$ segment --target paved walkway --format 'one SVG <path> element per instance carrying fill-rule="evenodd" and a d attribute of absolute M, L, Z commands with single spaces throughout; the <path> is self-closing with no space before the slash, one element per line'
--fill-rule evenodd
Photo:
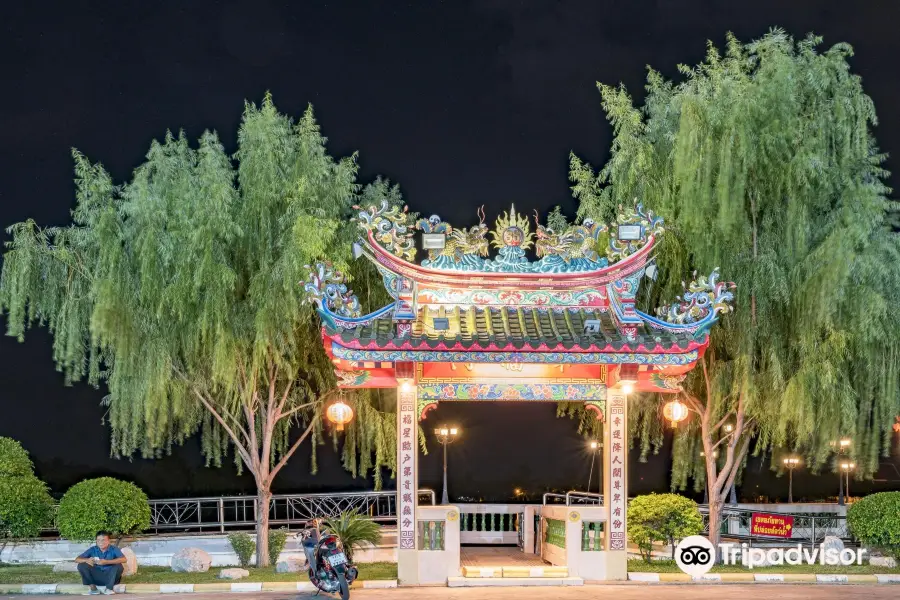
<path fill-rule="evenodd" d="M 483 567 L 510 566 L 543 566 L 547 564 L 539 555 L 531 554 L 526 554 L 516 547 L 500 547 L 487 546 L 483 547 L 461 547 L 461 553 L 460 557 L 462 566 Z"/>
<path fill-rule="evenodd" d="M 712 600 L 758 598 L 763 597 L 767 600 L 843 600 L 859 598 L 870 600 L 896 600 L 900 594 L 900 585 L 804 585 L 774 584 L 732 585 L 726 584 L 684 585 L 607 584 L 578 587 L 528 588 L 411 588 L 387 590 L 352 590 L 350 600 L 542 600 L 546 599 L 573 600 L 675 600 Z M 175 596 L 184 600 L 237 600 L 236 595 L 242 600 L 306 600 L 314 598 L 313 594 L 277 593 L 255 593 L 187 594 Z M 122 599 L 129 598 L 141 600 L 173 600 L 173 595 L 125 594 Z M 64 600 L 65 596 L 28 596 L 28 600 Z M 10 600 L 22 600 L 23 596 L 0 596 Z M 320 594 L 317 598 L 323 600 L 334 597 Z"/>

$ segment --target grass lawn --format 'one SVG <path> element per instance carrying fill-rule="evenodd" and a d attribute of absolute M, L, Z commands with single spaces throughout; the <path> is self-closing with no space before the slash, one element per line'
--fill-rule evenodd
<path fill-rule="evenodd" d="M 873 567 L 866 564 L 862 565 L 839 566 L 819 565 L 807 565 L 789 565 L 765 567 L 756 567 L 751 570 L 740 565 L 717 565 L 712 568 L 711 573 L 760 573 L 789 574 L 793 573 L 802 574 L 885 574 L 900 573 L 900 568 L 894 569 L 889 569 L 882 567 Z M 673 560 L 655 560 L 649 563 L 639 559 L 628 560 L 628 572 L 679 573 L 681 572 Z"/>
<path fill-rule="evenodd" d="M 80 576 L 76 573 L 52 573 L 52 566 L 44 565 L 18 565 L 0 564 L 0 584 L 55 583 L 80 583 Z M 167 567 L 140 566 L 138 572 L 135 576 L 124 578 L 122 583 L 212 583 L 230 580 L 220 580 L 215 577 L 222 567 L 214 567 L 204 573 L 174 573 Z M 295 581 L 308 581 L 307 573 L 276 573 L 274 567 L 258 568 L 249 567 L 250 576 L 237 581 L 245 582 L 276 581 L 290 582 Z M 358 564 L 359 580 L 397 579 L 397 564 L 388 562 Z"/>

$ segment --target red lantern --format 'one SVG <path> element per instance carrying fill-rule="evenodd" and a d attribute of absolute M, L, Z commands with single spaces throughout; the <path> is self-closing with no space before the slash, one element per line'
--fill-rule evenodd
<path fill-rule="evenodd" d="M 673 428 L 677 428 L 678 423 L 683 420 L 688 416 L 688 410 L 685 404 L 676 399 L 665 404 L 663 410 L 664 417 L 671 422 Z"/>
<path fill-rule="evenodd" d="M 342 398 L 330 405 L 326 412 L 329 421 L 336 425 L 336 431 L 344 431 L 344 425 L 350 422 L 353 417 L 353 410 L 350 406 L 343 402 Z"/>

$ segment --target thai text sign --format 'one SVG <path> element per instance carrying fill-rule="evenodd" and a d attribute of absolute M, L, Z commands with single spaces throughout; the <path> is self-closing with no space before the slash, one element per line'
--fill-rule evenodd
<path fill-rule="evenodd" d="M 785 515 L 777 515 L 761 513 L 753 513 L 751 520 L 751 534 L 756 535 L 764 535 L 785 538 L 790 538 L 792 535 L 794 517 Z"/>
<path fill-rule="evenodd" d="M 417 489 L 416 456 L 417 426 L 415 417 L 416 413 L 416 398 L 415 385 L 407 385 L 405 391 L 402 385 L 399 391 L 398 416 L 398 489 L 397 498 L 399 545 L 399 549 L 415 549 Z"/>

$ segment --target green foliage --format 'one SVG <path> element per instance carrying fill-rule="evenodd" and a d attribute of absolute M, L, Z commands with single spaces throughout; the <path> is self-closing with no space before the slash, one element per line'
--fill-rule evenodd
<path fill-rule="evenodd" d="M 38 536 L 43 528 L 52 522 L 53 501 L 47 490 L 47 486 L 34 475 L 24 476 L 0 477 L 0 538 L 25 538 Z"/>
<path fill-rule="evenodd" d="M 344 271 L 356 225 L 350 219 L 354 202 L 400 202 L 399 189 L 380 179 L 358 193 L 356 155 L 337 160 L 331 157 L 310 107 L 297 122 L 278 112 L 268 93 L 260 105 L 245 104 L 235 155 L 229 156 L 215 133 L 206 131 L 193 146 L 182 132 L 151 143 L 146 159 L 125 184 L 116 184 L 102 166 L 74 151 L 76 202 L 71 225 L 44 229 L 31 220 L 13 225 L 0 277 L 0 309 L 8 312 L 7 333 L 22 340 L 26 329 L 36 323 L 46 325 L 53 335 L 53 358 L 68 383 L 85 379 L 94 386 L 107 385 L 113 456 L 157 457 L 198 432 L 208 465 L 219 466 L 233 448 L 236 467 L 251 470 L 260 493 L 267 494 L 274 478 L 292 454 L 309 437 L 317 445 L 324 440 L 319 416 L 323 397 L 335 388 L 334 369 L 322 346 L 318 318 L 303 289 L 310 265 L 325 258 Z M 389 418 L 385 416 L 372 424 L 363 423 L 347 453 L 357 451 L 363 474 L 370 468 L 393 466 L 386 443 L 378 440 Z M 371 280 L 383 287 L 373 267 L 350 267 L 363 303 L 370 299 L 366 287 Z M 260 565 L 267 562 L 265 524 L 259 524 Z"/>
<path fill-rule="evenodd" d="M 20 443 L 9 438 L 0 437 L 0 538 L 24 538 L 37 536 L 43 527 L 49 525 L 52 520 L 53 502 L 45 484 L 34 475 L 32 462 Z"/>
<path fill-rule="evenodd" d="M 29 457 L 27 452 L 18 441 L 7 437 L 0 437 L 0 477 L 19 476 L 24 476 L 33 474 L 33 464 Z"/>
<path fill-rule="evenodd" d="M 243 532 L 236 532 L 228 535 L 228 540 L 233 550 L 237 555 L 241 567 L 245 567 L 249 566 L 256 550 L 256 543 L 250 534 Z M 269 549 L 271 562 L 277 561 L 277 553 L 273 559 L 271 556 L 272 548 L 271 544 Z M 270 532 L 270 544 L 272 539 L 271 534 L 276 532 Z M 280 555 L 280 547 L 278 553 Z"/>
<path fill-rule="evenodd" d="M 568 228 L 569 223 L 566 217 L 562 212 L 561 207 L 556 205 L 547 216 L 547 220 L 546 221 L 549 228 L 558 233 L 564 232 Z"/>
<path fill-rule="evenodd" d="M 70 488 L 60 501 L 57 519 L 60 536 L 70 540 L 93 540 L 98 531 L 105 530 L 116 536 L 138 533 L 150 527 L 151 515 L 148 498 L 144 492 L 134 484 L 108 477 L 82 481 Z"/>
<path fill-rule="evenodd" d="M 376 545 L 381 541 L 381 528 L 376 522 L 354 510 L 341 513 L 338 517 L 324 520 L 324 529 L 336 535 L 341 541 L 348 558 L 352 563 L 352 554 L 355 548 L 366 542 Z"/>
<path fill-rule="evenodd" d="M 666 542 L 671 545 L 674 559 L 674 547 L 681 538 L 702 533 L 703 529 L 703 520 L 695 502 L 677 494 L 652 494 L 637 496 L 629 503 L 627 515 L 628 521 L 628 532 L 630 540 L 637 545 L 645 560 L 650 562 L 653 541 Z"/>
<path fill-rule="evenodd" d="M 822 49 L 816 36 L 797 42 L 777 30 L 748 45 L 728 36 L 724 54 L 710 45 L 706 60 L 695 67 L 679 66 L 683 79 L 671 82 L 651 69 L 643 108 L 635 108 L 626 90 L 600 85 L 602 101 L 614 131 L 611 158 L 598 175 L 576 157 L 572 158 L 573 191 L 580 201 L 579 216 L 607 221 L 617 205 L 639 199 L 666 219 L 666 233 L 659 251 L 660 278 L 652 287 L 645 285 L 641 302 L 649 309 L 676 296 L 687 273 L 720 267 L 724 277 L 737 283 L 735 311 L 715 327 L 705 360 L 709 377 L 697 368 L 685 382 L 686 393 L 708 416 L 707 442 L 715 443 L 721 434 L 712 425 L 741 414 L 740 432 L 720 447 L 716 484 L 723 484 L 744 461 L 751 435 L 758 453 L 785 448 L 802 452 L 810 470 L 836 465 L 831 441 L 850 436 L 858 477 L 870 476 L 889 447 L 893 419 L 900 411 L 900 311 L 895 310 L 900 291 L 900 240 L 889 224 L 896 221 L 898 204 L 888 200 L 883 161 L 871 130 L 876 122 L 874 106 L 847 62 L 853 51 L 845 43 Z M 700 424 L 688 422 L 674 443 L 673 488 L 684 489 L 689 479 L 705 482 L 705 464 L 698 460 Z M 641 448 L 644 455 L 663 440 L 657 417 L 642 419 Z M 649 404 L 631 413 L 652 416 L 659 407 L 657 399 L 645 398 Z"/>
<path fill-rule="evenodd" d="M 852 534 L 866 545 L 871 546 L 892 554 L 895 558 L 900 559 L 900 492 L 882 492 L 866 496 L 855 502 L 847 510 L 847 523 Z"/>
<path fill-rule="evenodd" d="M 274 564 L 277 563 L 279 557 L 286 543 L 289 532 L 285 529 L 269 530 L 269 549 L 268 547 L 270 564 Z"/>

